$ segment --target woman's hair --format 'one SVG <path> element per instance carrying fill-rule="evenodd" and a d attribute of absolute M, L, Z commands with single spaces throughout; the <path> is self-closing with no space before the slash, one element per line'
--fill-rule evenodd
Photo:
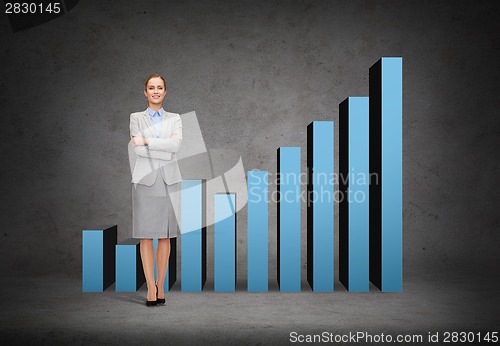
<path fill-rule="evenodd" d="M 150 74 L 152 75 L 148 76 L 145 82 L 145 90 L 147 89 L 147 85 L 150 79 L 153 78 L 160 78 L 162 79 L 164 84 L 164 88 L 166 89 L 166 84 L 165 80 L 161 75 L 157 74 Z"/>

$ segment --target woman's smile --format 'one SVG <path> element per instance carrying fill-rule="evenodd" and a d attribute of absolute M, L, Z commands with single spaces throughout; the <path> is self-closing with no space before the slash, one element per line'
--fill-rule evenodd
<path fill-rule="evenodd" d="M 148 99 L 149 102 L 156 105 L 161 104 L 167 92 L 163 81 L 161 78 L 158 78 L 154 77 L 149 80 L 147 84 L 147 87 L 144 91 L 145 95 Z"/>

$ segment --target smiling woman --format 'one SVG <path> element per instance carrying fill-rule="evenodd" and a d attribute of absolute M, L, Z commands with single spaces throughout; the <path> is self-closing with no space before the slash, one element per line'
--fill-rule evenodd
<path fill-rule="evenodd" d="M 180 212 L 180 188 L 181 176 L 176 157 L 176 153 L 179 149 L 182 141 L 182 123 L 179 114 L 167 112 L 163 109 L 163 100 L 167 93 L 165 79 L 156 73 L 146 78 L 144 93 L 147 99 L 147 110 L 130 114 L 130 127 L 131 145 L 137 157 L 134 163 L 131 162 L 132 171 L 133 217 L 133 237 L 141 239 L 140 249 L 142 262 L 148 290 L 146 305 L 151 306 L 165 303 L 164 284 L 170 253 L 170 238 L 177 237 L 178 219 Z M 158 243 L 156 256 L 157 262 L 157 282 L 154 281 L 154 257 L 153 238 L 158 238 Z"/>
<path fill-rule="evenodd" d="M 161 75 L 153 74 L 146 80 L 144 93 L 148 100 L 147 101 L 148 105 L 154 110 L 159 110 L 162 106 L 163 100 L 167 93 L 165 80 Z"/>

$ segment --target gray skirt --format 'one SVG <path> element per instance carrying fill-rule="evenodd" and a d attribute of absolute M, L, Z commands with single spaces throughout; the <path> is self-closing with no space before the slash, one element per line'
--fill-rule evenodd
<path fill-rule="evenodd" d="M 180 219 L 180 187 L 181 183 L 167 185 L 164 181 L 160 173 L 158 172 L 156 180 L 152 186 L 148 186 L 139 184 L 132 184 L 133 206 L 133 238 L 173 238 L 177 237 L 178 224 L 176 211 Z"/>

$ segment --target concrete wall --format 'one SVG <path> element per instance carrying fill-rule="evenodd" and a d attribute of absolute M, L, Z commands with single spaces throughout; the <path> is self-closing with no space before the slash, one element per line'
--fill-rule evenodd
<path fill-rule="evenodd" d="M 142 85 L 146 76 L 156 71 L 166 76 L 168 92 L 164 108 L 180 113 L 196 110 L 208 148 L 230 148 L 240 153 L 246 170 L 259 169 L 276 173 L 276 149 L 280 146 L 301 146 L 303 170 L 306 162 L 306 126 L 313 120 L 338 120 L 338 104 L 348 96 L 368 95 L 368 68 L 382 56 L 402 56 L 404 79 L 403 151 L 404 275 L 464 268 L 477 271 L 480 264 L 498 263 L 499 223 L 498 209 L 499 139 L 499 50 L 498 1 L 434 1 L 251 1 L 82 1 L 63 17 L 24 31 L 11 33 L 7 17 L 0 17 L 1 46 L 0 105 L 3 124 L 1 132 L 1 199 L 2 231 L 0 235 L 1 267 L 3 273 L 14 271 L 41 272 L 67 271 L 81 275 L 81 230 L 91 225 L 117 223 L 119 241 L 131 236 L 131 190 L 127 151 L 129 114 L 146 108 Z M 272 204 L 269 216 L 269 277 L 276 277 L 276 206 Z M 239 217 L 239 278 L 246 276 L 246 210 Z M 209 242 L 209 277 L 213 272 L 213 245 Z M 306 252 L 303 245 L 302 262 L 305 271 Z M 306 215 L 302 213 L 304 241 Z"/>

